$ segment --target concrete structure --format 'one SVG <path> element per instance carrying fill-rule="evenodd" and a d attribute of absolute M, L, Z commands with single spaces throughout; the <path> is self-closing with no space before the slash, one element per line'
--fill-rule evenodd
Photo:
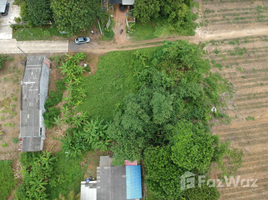
<path fill-rule="evenodd" d="M 50 70 L 51 66 L 51 62 L 44 56 L 28 56 L 24 70 L 22 79 L 21 84 L 21 93 L 20 130 L 20 134 L 19 136 L 20 140 L 19 151 L 25 151 L 29 152 L 34 151 L 40 151 L 43 149 L 43 145 L 45 138 L 45 126 L 43 122 L 43 113 L 46 111 L 44 107 L 46 100 L 48 97 L 49 75 Z"/>
<path fill-rule="evenodd" d="M 96 181 L 90 181 L 89 183 L 81 182 L 81 200 L 122 200 L 133 199 L 137 200 L 142 198 L 141 176 L 140 165 L 130 166 L 113 166 L 111 162 L 111 158 L 108 156 L 100 156 L 100 166 L 97 168 L 97 183 L 98 184 L 86 187 L 91 183 L 95 183 Z"/>

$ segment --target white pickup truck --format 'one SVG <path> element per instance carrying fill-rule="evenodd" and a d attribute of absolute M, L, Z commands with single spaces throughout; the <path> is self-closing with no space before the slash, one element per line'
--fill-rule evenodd
<path fill-rule="evenodd" d="M 11 4 L 7 3 L 7 0 L 0 0 L 0 13 L 4 16 L 8 15 L 8 13 L 10 5 Z"/>

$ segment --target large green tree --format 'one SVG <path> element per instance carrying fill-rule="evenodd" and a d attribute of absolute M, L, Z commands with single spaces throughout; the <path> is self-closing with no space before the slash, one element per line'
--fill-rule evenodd
<path fill-rule="evenodd" d="M 41 26 L 47 23 L 51 20 L 52 20 L 52 11 L 50 7 L 51 5 L 51 1 L 49 0 L 26 0 L 28 14 L 28 18 L 33 24 L 37 26 Z"/>
<path fill-rule="evenodd" d="M 61 31 L 65 31 L 71 33 L 75 33 L 81 30 L 90 28 L 96 18 L 100 18 L 103 14 L 103 12 L 100 6 L 100 1 L 98 0 L 52 0 L 51 6 L 54 14 L 54 18 L 55 22 L 58 26 L 58 30 Z"/>

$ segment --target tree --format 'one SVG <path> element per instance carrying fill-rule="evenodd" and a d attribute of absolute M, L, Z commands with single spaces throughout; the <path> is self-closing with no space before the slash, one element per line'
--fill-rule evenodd
<path fill-rule="evenodd" d="M 150 21 L 150 19 L 154 17 L 156 18 L 159 14 L 160 8 L 160 4 L 159 0 L 136 0 L 135 3 L 134 9 L 133 10 L 135 17 L 139 19 L 140 21 L 144 23 L 145 22 Z"/>
<path fill-rule="evenodd" d="M 206 131 L 204 127 L 205 126 L 200 123 L 193 124 L 188 121 L 183 120 L 177 123 L 174 132 L 173 140 L 173 144 L 171 148 L 172 150 L 172 158 L 173 162 L 177 164 L 179 167 L 184 168 L 190 171 L 197 171 L 201 173 L 206 173 L 211 165 L 214 152 L 214 138 L 211 133 Z"/>
<path fill-rule="evenodd" d="M 51 1 L 49 0 L 26 0 L 27 5 L 28 17 L 30 21 L 32 21 L 33 24 L 37 26 L 41 26 L 49 22 L 52 18 L 52 11 L 50 7 L 51 5 Z"/>
<path fill-rule="evenodd" d="M 52 11 L 53 9 L 55 23 L 58 25 L 57 27 L 59 31 L 65 31 L 71 33 L 75 33 L 84 29 L 89 29 L 90 27 L 93 23 L 96 18 L 100 18 L 102 16 L 103 12 L 100 6 L 100 1 L 98 0 L 52 0 L 51 5 Z"/>
<path fill-rule="evenodd" d="M 145 150 L 144 155 L 144 163 L 146 175 L 146 179 L 145 181 L 148 187 L 153 194 L 157 197 L 162 199 L 173 200 L 179 200 L 183 193 L 180 189 L 180 181 L 179 177 L 181 177 L 187 170 L 181 168 L 174 164 L 171 158 L 171 149 L 167 145 L 163 147 L 150 147 Z"/>

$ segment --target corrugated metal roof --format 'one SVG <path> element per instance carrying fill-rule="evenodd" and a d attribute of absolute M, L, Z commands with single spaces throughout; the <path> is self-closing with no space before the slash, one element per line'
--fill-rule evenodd
<path fill-rule="evenodd" d="M 98 167 L 97 170 L 97 199 L 100 200 L 126 200 L 126 174 L 125 167 L 123 166 L 114 166 L 112 167 Z"/>
<path fill-rule="evenodd" d="M 142 198 L 142 193 L 141 176 L 141 169 L 140 165 L 135 165 L 137 166 L 126 166 L 126 187 L 127 199 L 137 199 Z"/>
<path fill-rule="evenodd" d="M 0 0 L 0 13 L 1 13 L 5 12 L 6 4 L 7 4 L 7 0 Z"/>
<path fill-rule="evenodd" d="M 49 78 L 49 66 L 44 61 L 46 60 L 46 56 L 42 56 L 28 56 L 21 83 L 21 110 L 20 117 L 21 115 L 20 126 L 20 135 L 23 139 L 22 147 L 22 151 L 38 151 L 42 150 L 43 146 L 41 142 L 41 135 L 44 139 L 44 130 L 42 130 L 42 135 L 40 134 L 42 126 L 44 128 L 42 114 L 45 110 L 44 107 L 45 99 L 47 95 L 48 89 L 46 86 L 48 86 Z M 40 104 L 40 99 L 42 101 Z M 33 137 L 33 139 L 29 138 Z"/>
<path fill-rule="evenodd" d="M 122 0 L 122 5 L 133 5 L 134 4 L 134 0 Z"/>
<path fill-rule="evenodd" d="M 41 151 L 43 147 L 43 141 L 41 137 L 31 137 L 27 138 L 23 138 L 22 145 L 22 151 L 25 152 L 37 151 Z"/>

